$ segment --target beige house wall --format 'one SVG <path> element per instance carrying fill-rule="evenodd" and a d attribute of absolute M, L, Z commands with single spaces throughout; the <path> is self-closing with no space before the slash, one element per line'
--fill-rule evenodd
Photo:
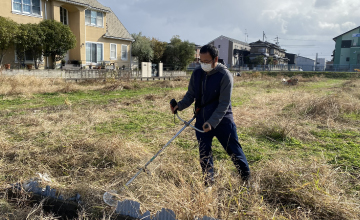
<path fill-rule="evenodd" d="M 69 57 L 74 60 L 82 60 L 81 53 L 81 43 L 84 41 L 81 41 L 81 22 L 82 20 L 85 22 L 84 20 L 85 19 L 81 19 L 81 15 L 85 13 L 79 11 L 71 12 L 69 10 L 68 14 L 69 20 L 69 27 L 76 37 L 77 43 L 76 41 L 76 46 L 75 48 L 70 50 L 69 53 Z M 80 21 L 80 22 L 71 22 L 73 21 Z"/>
<path fill-rule="evenodd" d="M 111 63 L 115 63 L 116 66 L 120 67 L 124 65 L 129 68 L 130 62 L 130 61 L 131 42 L 123 40 L 114 39 L 98 38 L 97 40 L 90 36 L 86 42 L 98 43 L 102 43 L 103 45 L 103 57 L 104 61 L 110 61 Z M 117 58 L 113 60 L 110 59 L 110 45 L 112 44 L 116 44 L 117 46 Z M 121 59 L 122 54 L 122 45 L 127 45 L 127 57 L 126 61 Z M 85 47 L 84 45 L 83 56 L 84 58 L 83 63 L 89 65 L 89 63 L 86 63 L 86 52 Z"/>
<path fill-rule="evenodd" d="M 0 5 L 1 11 L 1 16 L 12 19 L 14 21 L 18 23 L 38 23 L 44 19 L 45 11 L 44 12 L 45 4 L 42 0 L 41 4 L 41 13 L 42 17 L 36 17 L 29 15 L 17 14 L 17 13 L 12 11 L 12 1 L 10 0 L 0 0 L 1 1 Z"/>

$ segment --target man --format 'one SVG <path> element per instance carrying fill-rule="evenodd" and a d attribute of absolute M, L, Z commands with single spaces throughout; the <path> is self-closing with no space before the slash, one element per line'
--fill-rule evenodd
<path fill-rule="evenodd" d="M 239 173 L 243 181 L 247 181 L 250 176 L 250 171 L 247 160 L 238 139 L 236 128 L 233 118 L 231 104 L 231 95 L 233 84 L 233 77 L 226 67 L 218 62 L 218 49 L 212 45 L 204 45 L 200 51 L 200 61 L 201 67 L 194 70 L 190 80 L 187 93 L 181 101 L 179 101 L 175 107 L 170 107 L 173 113 L 177 110 L 181 111 L 191 105 L 196 100 L 195 108 L 200 108 L 199 112 L 197 113 L 195 127 L 204 129 L 205 133 L 196 132 L 196 136 L 199 143 L 200 162 L 205 179 L 205 186 L 211 186 L 214 182 L 214 171 L 211 145 L 213 137 L 217 138 L 228 154 L 231 158 Z"/>

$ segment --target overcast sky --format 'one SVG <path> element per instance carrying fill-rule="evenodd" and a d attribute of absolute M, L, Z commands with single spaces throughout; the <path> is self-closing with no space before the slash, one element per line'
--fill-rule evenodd
<path fill-rule="evenodd" d="M 182 40 L 187 40 L 200 46 L 208 43 L 221 35 L 250 43 L 263 38 L 263 30 L 269 42 L 275 43 L 275 37 L 279 38 L 280 46 L 289 52 L 314 59 L 317 52 L 319 57 L 330 60 L 336 43 L 331 39 L 360 25 L 360 0 L 354 0 L 252 0 L 248 1 L 240 0 L 130 0 L 126 1 L 112 0 L 97 0 L 102 4 L 111 8 L 131 34 L 141 32 L 146 36 L 169 42 L 173 35 L 179 35 Z M 247 32 L 248 38 L 245 37 Z"/>

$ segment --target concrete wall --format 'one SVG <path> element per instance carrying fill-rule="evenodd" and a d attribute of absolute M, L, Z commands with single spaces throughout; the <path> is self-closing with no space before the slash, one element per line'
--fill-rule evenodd
<path fill-rule="evenodd" d="M 163 74 L 163 76 L 186 76 L 186 72 L 184 71 L 164 71 Z"/>
<path fill-rule="evenodd" d="M 53 69 L 41 70 L 30 70 L 32 71 L 22 69 L 18 70 L 19 69 L 12 69 L 10 70 L 3 70 L 0 74 L 7 76 L 15 76 L 19 75 L 39 77 L 48 78 L 69 78 L 78 79 L 82 78 L 85 79 L 100 78 L 106 75 L 105 70 L 87 70 L 71 71 L 51 70 Z M 159 77 L 180 76 L 186 76 L 186 71 L 165 71 L 159 70 Z M 132 71 L 132 77 L 151 77 L 151 63 L 146 62 L 146 66 L 142 74 L 138 75 L 136 71 Z M 160 63 L 158 67 L 162 69 L 162 64 Z M 146 68 L 150 66 L 150 69 Z"/>
<path fill-rule="evenodd" d="M 10 70 L 4 70 L 0 73 L 7 76 L 14 76 L 18 75 L 31 76 L 41 77 L 50 78 L 64 78 L 65 76 L 65 72 L 60 70 L 30 70 L 32 71 L 21 69 L 22 70 L 12 69 Z"/>
<path fill-rule="evenodd" d="M 142 62 L 141 65 L 141 77 L 151 77 L 152 65 L 152 63 L 150 62 Z"/>

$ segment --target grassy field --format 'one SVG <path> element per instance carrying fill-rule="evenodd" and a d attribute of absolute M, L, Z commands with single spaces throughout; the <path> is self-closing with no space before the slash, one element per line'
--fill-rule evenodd
<path fill-rule="evenodd" d="M 239 138 L 252 170 L 251 187 L 247 190 L 240 179 L 233 164 L 216 139 L 213 144 L 216 173 L 216 183 L 211 192 L 205 192 L 201 175 L 196 138 L 191 128 L 186 130 L 148 167 L 152 174 L 141 174 L 121 195 L 121 200 L 130 199 L 140 201 L 142 211 L 149 210 L 154 214 L 162 208 L 172 209 L 179 219 L 192 219 L 196 216 L 208 216 L 221 219 L 360 219 L 360 170 L 360 79 L 300 78 L 297 86 L 282 85 L 281 78 L 245 74 L 241 77 L 236 77 L 232 97 L 234 118 L 237 125 Z M 146 82 L 122 81 L 71 83 L 56 79 L 40 79 L 32 77 L 0 77 L 0 219 L 56 219 L 51 213 L 43 213 L 40 209 L 24 205 L 24 201 L 11 202 L 7 200 L 5 188 L 10 184 L 49 174 L 50 180 L 42 180 L 42 186 L 48 185 L 61 191 L 65 197 L 80 193 L 84 202 L 79 219 L 110 219 L 114 214 L 114 208 L 106 206 L 101 199 L 104 191 L 120 189 L 183 125 L 172 117 L 168 103 L 173 98 L 180 100 L 186 92 L 188 80 Z M 192 108 L 179 113 L 185 119 L 192 118 Z"/>

